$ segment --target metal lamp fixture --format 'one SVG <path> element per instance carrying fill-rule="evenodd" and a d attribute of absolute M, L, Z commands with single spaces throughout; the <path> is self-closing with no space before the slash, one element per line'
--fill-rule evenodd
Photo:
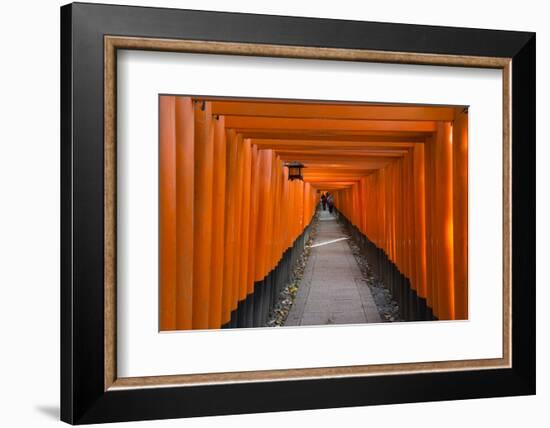
<path fill-rule="evenodd" d="M 301 163 L 296 161 L 292 161 L 285 164 L 285 166 L 289 168 L 288 181 L 292 181 L 296 179 L 304 181 L 303 180 L 302 169 L 305 166 Z"/>

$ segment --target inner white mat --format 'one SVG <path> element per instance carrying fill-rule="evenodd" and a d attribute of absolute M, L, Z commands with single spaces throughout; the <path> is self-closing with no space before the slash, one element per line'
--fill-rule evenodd
<path fill-rule="evenodd" d="M 277 369 L 494 358 L 502 357 L 502 70 L 287 59 L 132 51 L 118 51 L 117 138 L 118 161 L 117 208 L 117 368 L 119 377 L 126 377 Z M 158 333 L 158 97 L 160 93 L 398 103 L 453 104 L 469 106 L 469 321 L 462 321 L 244 329 Z"/>

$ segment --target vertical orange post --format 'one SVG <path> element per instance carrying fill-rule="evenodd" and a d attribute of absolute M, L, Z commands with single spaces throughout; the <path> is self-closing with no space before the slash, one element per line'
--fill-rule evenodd
<path fill-rule="evenodd" d="M 235 179 L 237 170 L 236 166 L 237 152 L 237 144 L 234 131 L 231 130 L 227 132 L 226 148 L 227 146 L 226 159 L 226 187 L 225 210 L 226 214 L 225 223 L 225 242 L 224 265 L 224 285 L 222 291 L 222 325 L 228 323 L 231 317 L 233 289 L 234 285 L 233 280 L 234 263 L 235 255 L 235 215 L 236 205 L 234 201 L 236 191 L 235 187 L 236 181 Z"/>
<path fill-rule="evenodd" d="M 258 153 L 257 192 L 258 201 L 257 202 L 258 207 L 257 214 L 258 217 L 256 231 L 256 252 L 254 268 L 255 272 L 254 277 L 254 281 L 260 281 L 264 278 L 265 238 L 265 224 L 263 220 L 265 215 L 266 207 L 266 199 L 265 195 L 266 189 L 264 181 L 267 164 L 267 159 L 266 150 L 259 150 Z"/>
<path fill-rule="evenodd" d="M 311 190 L 310 183 L 305 182 L 307 183 L 304 183 L 304 193 L 303 208 L 304 222 L 303 229 L 305 229 L 309 223 L 309 217 L 311 201 Z"/>
<path fill-rule="evenodd" d="M 437 205 L 439 210 L 436 223 L 439 246 L 438 250 L 439 260 L 438 266 L 439 294 L 439 319 L 454 319 L 454 276 L 453 229 L 453 194 L 452 167 L 453 163 L 452 154 L 452 139 L 451 124 L 447 122 L 443 123 L 438 123 L 437 138 L 437 143 L 435 149 L 437 161 L 437 181 L 438 201 Z"/>
<path fill-rule="evenodd" d="M 195 255 L 193 267 L 193 313 L 193 329 L 206 329 L 209 325 L 210 283 L 211 273 L 210 264 L 212 236 L 213 168 L 213 128 L 210 102 L 196 102 L 194 106 L 195 116 L 195 161 L 194 228 L 194 235 Z"/>
<path fill-rule="evenodd" d="M 177 271 L 176 278 L 177 296 L 176 307 L 177 329 L 191 329 L 193 312 L 194 296 L 194 231 L 193 227 L 194 207 L 194 181 L 195 161 L 194 157 L 195 149 L 194 141 L 195 129 L 193 107 L 191 97 L 176 97 L 175 103 L 176 109 L 176 209 L 177 216 L 176 221 L 176 261 Z"/>
<path fill-rule="evenodd" d="M 415 219 L 416 220 L 415 235 L 415 250 L 417 269 L 417 292 L 420 297 L 426 298 L 427 294 L 426 281 L 426 218 L 425 185 L 424 150 L 424 143 L 416 143 L 413 150 L 415 174 L 414 172 L 414 179 Z"/>
<path fill-rule="evenodd" d="M 177 300 L 176 289 L 176 148 L 175 97 L 161 96 L 160 100 L 159 186 L 159 248 L 160 254 L 159 261 L 160 305 L 160 330 L 176 330 L 176 304 Z"/>
<path fill-rule="evenodd" d="M 243 147 L 243 140 L 241 135 L 237 133 L 236 138 L 236 150 L 237 156 L 235 160 L 236 169 L 235 182 L 235 187 L 236 191 L 232 203 L 235 203 L 235 221 L 234 225 L 235 233 L 234 250 L 233 286 L 231 304 L 232 311 L 237 309 L 241 289 L 240 278 L 241 280 L 242 256 L 241 250 L 242 246 L 242 218 L 243 208 L 242 204 L 243 198 L 243 182 L 244 174 L 243 168 L 244 164 Z"/>
<path fill-rule="evenodd" d="M 273 217 L 272 195 L 273 189 L 272 190 L 273 160 L 273 150 L 264 150 L 264 154 L 266 155 L 266 163 L 267 167 L 264 172 L 264 209 L 262 218 L 264 247 L 263 267 L 263 276 L 267 275 L 271 269 L 271 245 L 273 238 L 273 229 L 271 226 L 271 220 Z"/>
<path fill-rule="evenodd" d="M 256 145 L 252 145 L 251 150 L 251 194 L 249 232 L 249 247 L 248 262 L 247 285 L 247 293 L 250 294 L 254 292 L 255 273 L 256 255 L 258 246 L 257 235 L 259 200 L 259 189 L 260 185 L 259 181 L 260 173 L 260 159 L 259 152 Z"/>
<path fill-rule="evenodd" d="M 288 168 L 283 168 L 282 177 L 283 182 L 282 189 L 282 197 L 281 201 L 283 201 L 285 208 L 285 213 L 283 217 L 282 228 L 282 234 L 284 245 L 284 249 L 290 247 L 291 243 L 291 234 L 289 230 L 290 219 L 289 216 L 287 202 L 289 199 L 289 189 L 288 172 Z"/>
<path fill-rule="evenodd" d="M 390 195 L 390 213 L 391 217 L 390 232 L 390 258 L 395 261 L 396 257 L 396 211 L 395 207 L 396 199 L 396 188 L 395 169 L 395 165 L 392 163 L 390 167 L 391 174 L 389 175 L 390 179 L 390 187 L 391 191 Z"/>
<path fill-rule="evenodd" d="M 436 202 L 434 192 L 434 150 L 435 142 L 432 136 L 425 143 L 425 191 L 426 195 L 425 202 L 426 226 L 426 267 L 427 289 L 427 305 L 431 307 L 434 315 L 438 317 L 437 287 L 433 286 L 436 282 L 435 271 L 436 264 L 435 253 L 436 255 L 434 233 L 435 235 L 435 210 Z"/>
<path fill-rule="evenodd" d="M 455 114 L 453 128 L 453 215 L 455 294 L 455 319 L 468 319 L 468 261 L 467 257 L 468 251 L 468 114 L 461 109 L 456 109 Z"/>
<path fill-rule="evenodd" d="M 406 242 L 406 248 L 408 268 L 407 274 L 411 281 L 412 287 L 418 296 L 417 286 L 418 288 L 417 273 L 417 263 L 415 257 L 416 249 L 414 244 L 414 240 L 416 225 L 416 212 L 415 207 L 416 203 L 414 199 L 414 160 L 412 150 L 409 150 L 406 156 L 408 174 L 405 178 L 405 183 L 407 187 L 406 193 L 407 199 L 407 206 L 405 213 L 408 224 Z"/>
<path fill-rule="evenodd" d="M 222 324 L 222 288 L 224 284 L 224 265 L 225 229 L 225 209 L 226 167 L 226 153 L 225 120 L 223 116 L 214 119 L 214 137 L 213 168 L 214 174 L 213 181 L 212 229 L 211 283 L 210 294 L 209 328 L 220 328 Z"/>
<path fill-rule="evenodd" d="M 411 198 L 413 194 L 413 178 L 412 180 L 413 172 L 411 165 L 411 155 L 409 151 L 404 158 L 403 184 L 404 188 L 404 209 L 403 209 L 405 224 L 404 247 L 405 275 L 410 280 L 411 288 L 416 291 L 415 270 L 415 266 L 412 262 L 413 251 L 411 241 L 411 233 L 414 227 L 415 212 L 414 207 L 414 203 Z"/>
<path fill-rule="evenodd" d="M 295 192 L 295 181 L 290 181 L 288 184 L 288 194 L 286 206 L 288 222 L 289 238 L 289 246 L 292 245 L 294 238 L 294 229 L 295 219 L 293 215 L 294 210 Z"/>
<path fill-rule="evenodd" d="M 267 178 L 269 183 L 267 205 L 268 208 L 265 214 L 263 221 L 265 221 L 267 230 L 266 237 L 267 253 L 267 258 L 266 275 L 270 272 L 274 266 L 274 230 L 273 226 L 274 212 L 274 202 L 276 187 L 276 167 L 277 161 L 273 151 L 270 150 L 271 154 L 270 158 L 271 162 L 269 173 Z"/>
<path fill-rule="evenodd" d="M 267 275 L 271 271 L 272 253 L 272 247 L 273 227 L 272 223 L 273 213 L 273 202 L 274 188 L 273 179 L 274 173 L 273 169 L 274 165 L 274 154 L 272 150 L 266 150 L 266 154 L 268 155 L 268 168 L 266 169 L 264 178 L 265 188 L 264 199 L 265 197 L 265 204 L 263 216 L 260 220 L 264 225 L 264 240 L 263 244 L 265 248 L 264 259 L 264 275 Z"/>
<path fill-rule="evenodd" d="M 402 211 L 404 197 L 402 189 L 403 184 L 402 175 L 403 162 L 402 159 L 398 159 L 395 163 L 395 172 L 396 198 L 395 202 L 396 220 L 396 256 L 395 261 L 401 273 L 405 274 L 403 267 L 403 250 L 404 220 L 403 209 Z"/>
<path fill-rule="evenodd" d="M 282 163 L 278 156 L 275 163 L 276 167 L 273 171 L 274 171 L 275 188 L 272 203 L 272 209 L 273 213 L 272 226 L 274 238 L 273 249 L 275 264 L 277 263 L 282 253 L 282 246 L 280 228 L 280 222 L 282 215 L 284 215 L 282 207 L 280 203 L 281 199 L 281 182 L 280 178 L 282 173 Z"/>
<path fill-rule="evenodd" d="M 241 230 L 240 263 L 241 263 L 239 281 L 240 286 L 239 295 L 239 300 L 243 300 L 247 298 L 248 286 L 247 280 L 248 278 L 248 262 L 250 221 L 251 186 L 251 145 L 249 139 L 246 139 L 241 142 L 243 150 L 242 156 L 243 168 L 242 205 L 241 226 Z"/>

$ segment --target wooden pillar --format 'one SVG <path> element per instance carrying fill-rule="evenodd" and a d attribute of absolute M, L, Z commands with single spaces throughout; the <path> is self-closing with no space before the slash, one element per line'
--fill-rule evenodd
<path fill-rule="evenodd" d="M 396 253 L 396 198 L 397 200 L 396 191 L 396 169 L 393 163 L 390 166 L 391 175 L 390 176 L 390 186 L 391 192 L 389 202 L 390 200 L 390 213 L 391 217 L 390 228 L 390 258 L 395 261 Z"/>
<path fill-rule="evenodd" d="M 274 165 L 276 161 L 272 150 L 266 150 L 269 161 L 269 167 L 266 173 L 266 193 L 264 217 L 261 219 L 264 224 L 265 234 L 264 233 L 266 251 L 265 249 L 265 263 L 264 267 L 265 271 L 263 275 L 267 275 L 273 267 L 273 224 L 272 222 L 274 213 L 273 210 L 274 180 Z"/>
<path fill-rule="evenodd" d="M 453 126 L 453 219 L 454 253 L 455 307 L 455 319 L 468 319 L 468 205 L 468 113 L 462 109 L 456 109 Z"/>
<path fill-rule="evenodd" d="M 255 267 L 255 280 L 259 281 L 263 279 L 267 272 L 267 254 L 268 247 L 266 241 L 266 237 L 268 233 L 268 225 L 266 221 L 266 216 L 269 209 L 269 187 L 271 172 L 271 158 L 272 154 L 271 150 L 260 150 L 260 158 L 259 203 L 256 239 L 258 244 Z"/>
<path fill-rule="evenodd" d="M 220 328 L 222 324 L 222 289 L 224 282 L 225 215 L 226 165 L 226 150 L 225 121 L 223 116 L 215 117 L 214 124 L 214 138 L 213 169 L 214 173 L 213 182 L 212 225 L 212 245 L 211 268 L 210 305 L 209 316 L 209 328 Z"/>
<path fill-rule="evenodd" d="M 212 224 L 213 180 L 213 127 L 209 102 L 195 102 L 194 106 L 195 118 L 195 181 L 194 204 L 194 252 L 193 275 L 193 329 L 206 329 L 209 325 L 210 281 L 211 276 L 210 261 L 212 246 Z"/>
<path fill-rule="evenodd" d="M 303 204 L 304 198 L 304 182 L 302 181 L 298 181 L 298 200 L 297 202 L 298 208 L 297 212 L 298 226 L 296 233 L 295 239 L 302 233 L 304 226 L 304 219 L 303 212 L 304 214 L 303 208 L 304 208 Z"/>
<path fill-rule="evenodd" d="M 376 179 L 378 183 L 379 190 L 377 196 L 377 206 L 379 207 L 378 224 L 378 233 L 379 239 L 376 245 L 381 248 L 387 253 L 386 246 L 386 232 L 387 217 L 386 213 L 387 209 L 386 200 L 386 183 L 384 179 L 385 173 L 385 169 L 381 169 L 376 174 Z"/>
<path fill-rule="evenodd" d="M 416 143 L 413 149 L 414 163 L 414 188 L 415 210 L 415 249 L 414 247 L 417 270 L 417 292 L 420 297 L 425 298 L 427 294 L 426 281 L 426 212 L 425 189 L 424 147 L 423 143 Z"/>
<path fill-rule="evenodd" d="M 437 141 L 435 146 L 437 179 L 437 206 L 438 210 L 436 224 L 437 229 L 438 255 L 438 285 L 439 319 L 445 320 L 454 319 L 454 262 L 453 239 L 453 186 L 452 131 L 450 122 L 440 122 L 437 127 Z"/>
<path fill-rule="evenodd" d="M 426 196 L 425 201 L 426 227 L 426 261 L 427 305 L 431 308 L 434 315 L 437 316 L 438 312 L 437 289 L 434 284 L 436 283 L 435 272 L 436 265 L 435 254 L 436 253 L 434 240 L 435 227 L 435 206 L 436 204 L 434 192 L 435 187 L 434 183 L 435 179 L 434 174 L 434 146 L 435 144 L 434 137 L 429 137 L 425 143 L 425 192 Z"/>
<path fill-rule="evenodd" d="M 294 216 L 295 208 L 295 196 L 296 190 L 295 181 L 289 181 L 289 195 L 286 203 L 287 207 L 285 208 L 287 211 L 287 216 L 289 220 L 289 232 L 290 238 L 289 240 L 291 245 L 293 243 L 294 239 L 295 224 L 296 220 Z"/>
<path fill-rule="evenodd" d="M 231 311 L 236 310 L 237 308 L 242 287 L 240 281 L 241 278 L 242 262 L 243 255 L 241 251 L 242 245 L 242 220 L 243 208 L 242 203 L 243 199 L 244 159 L 244 148 L 242 135 L 237 133 L 235 137 L 236 141 L 236 158 L 235 163 L 236 167 L 235 184 L 236 193 L 232 201 L 235 205 L 235 223 L 234 221 L 235 237 L 233 250 L 235 254 L 233 262 L 234 263 L 233 274 L 233 287 L 231 303 Z"/>
<path fill-rule="evenodd" d="M 176 152 L 175 97 L 160 96 L 160 133 L 159 162 L 159 250 L 160 254 L 159 261 L 160 305 L 160 330 L 176 330 L 176 304 L 177 300 L 176 287 Z"/>
<path fill-rule="evenodd" d="M 280 257 L 280 220 L 282 208 L 282 204 L 280 204 L 280 184 L 281 162 L 279 156 L 274 156 L 274 163 L 272 171 L 273 189 L 271 204 L 272 219 L 270 224 L 272 233 L 271 264 L 272 268 L 276 266 Z"/>
<path fill-rule="evenodd" d="M 414 194 L 414 178 L 413 159 L 411 151 L 408 151 L 405 157 L 406 170 L 404 174 L 405 198 L 405 211 L 404 209 L 406 226 L 405 247 L 406 269 L 405 273 L 411 284 L 411 288 L 416 291 L 416 264 L 414 261 L 414 246 L 413 248 L 414 237 L 413 239 L 415 224 L 415 202 L 413 198 Z"/>
<path fill-rule="evenodd" d="M 250 213 L 251 191 L 251 147 L 249 139 L 245 139 L 240 143 L 242 146 L 242 161 L 243 165 L 242 190 L 242 198 L 241 229 L 241 236 L 240 255 L 239 259 L 240 263 L 239 282 L 239 300 L 246 299 L 248 288 L 248 263 L 249 259 L 248 255 L 249 251 Z"/>
<path fill-rule="evenodd" d="M 289 200 L 289 189 L 288 172 L 288 168 L 283 168 L 283 173 L 282 178 L 283 182 L 282 189 L 282 196 L 281 203 L 285 205 L 284 216 L 283 214 L 282 234 L 284 245 L 284 249 L 288 248 L 292 244 L 291 239 L 289 228 L 290 221 L 288 212 L 288 208 L 287 204 Z"/>
<path fill-rule="evenodd" d="M 396 256 L 394 260 L 400 272 L 404 274 L 404 259 L 403 255 L 404 247 L 404 224 L 405 214 L 403 209 L 404 205 L 403 176 L 404 163 L 402 157 L 396 161 L 394 161 L 395 165 L 395 172 L 396 198 L 395 202 L 396 210 Z"/>
<path fill-rule="evenodd" d="M 194 141 L 195 133 L 194 115 L 192 102 L 189 97 L 176 97 L 175 105 L 176 109 L 176 211 L 177 215 L 176 222 L 176 259 L 177 273 L 176 277 L 177 297 L 176 309 L 177 329 L 192 329 L 192 322 L 194 290 L 193 284 L 194 270 L 194 231 L 193 227 L 194 205 L 194 185 L 195 179 L 194 175 L 195 167 L 194 155 L 195 149 Z"/>
<path fill-rule="evenodd" d="M 237 169 L 236 165 L 237 153 L 237 143 L 234 130 L 226 131 L 226 184 L 225 213 L 225 238 L 224 267 L 224 282 L 222 290 L 222 325 L 229 323 L 231 316 L 233 291 L 234 285 L 233 278 L 235 251 L 235 217 L 236 205 L 234 201 L 236 191 L 235 187 Z"/>
<path fill-rule="evenodd" d="M 257 232 L 259 201 L 259 189 L 260 185 L 259 181 L 260 173 L 260 159 L 258 149 L 256 145 L 252 145 L 251 150 L 251 191 L 250 215 L 249 230 L 249 247 L 248 262 L 247 285 L 247 293 L 250 294 L 254 292 L 255 272 L 255 265 L 257 261 L 256 255 L 258 246 L 257 236 Z"/>

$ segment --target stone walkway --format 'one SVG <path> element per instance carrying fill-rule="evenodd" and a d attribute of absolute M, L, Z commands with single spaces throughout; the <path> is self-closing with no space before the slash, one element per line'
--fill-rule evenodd
<path fill-rule="evenodd" d="M 345 234 L 333 215 L 321 210 L 315 239 L 312 244 L 311 252 L 305 270 L 303 278 L 298 288 L 296 299 L 289 313 L 285 326 L 321 325 L 333 324 L 352 324 L 381 322 L 377 308 L 368 286 L 362 280 L 361 272 L 346 240 L 350 238 Z"/>

